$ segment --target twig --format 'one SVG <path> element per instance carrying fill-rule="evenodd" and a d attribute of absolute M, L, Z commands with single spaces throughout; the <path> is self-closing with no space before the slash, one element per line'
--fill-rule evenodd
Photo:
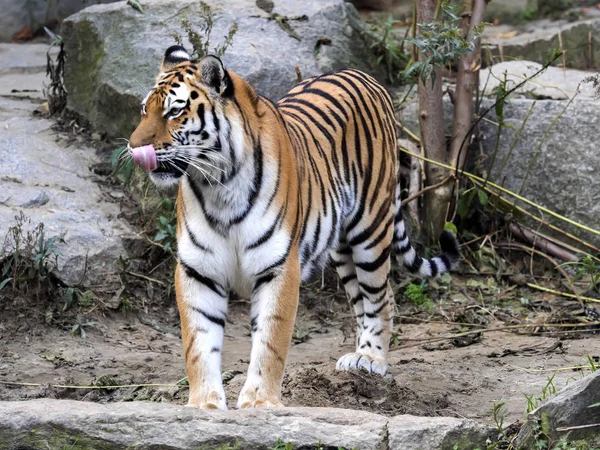
<path fill-rule="evenodd" d="M 492 182 L 488 181 L 488 185 L 527 204 L 536 208 L 543 212 L 548 214 L 558 219 L 576 227 L 597 235 L 600 235 L 600 231 L 589 227 L 568 218 L 552 211 L 505 188 Z M 446 164 L 438 162 L 417 154 L 412 153 L 400 146 L 398 150 L 421 159 L 429 163 L 431 163 L 447 169 L 453 170 L 453 168 Z M 475 175 L 465 171 L 461 171 L 461 175 L 465 176 L 473 181 L 477 181 L 483 183 L 484 179 Z"/>
<path fill-rule="evenodd" d="M 452 173 L 438 183 L 433 185 L 428 186 L 422 189 L 418 192 L 402 201 L 401 204 L 403 206 L 409 203 L 419 197 L 423 195 L 427 191 L 436 189 L 442 186 L 450 181 L 454 179 L 454 175 Z"/>
<path fill-rule="evenodd" d="M 537 146 L 527 168 L 520 187 L 518 194 L 522 195 L 526 182 L 537 159 L 541 150 L 543 144 L 549 136 L 550 132 L 554 126 L 563 115 L 579 93 L 577 90 L 576 92 L 569 100 L 561 111 L 552 121 L 547 128 Z"/>
<path fill-rule="evenodd" d="M 405 344 L 389 349 L 390 352 L 421 345 L 427 343 L 431 343 L 445 340 L 449 340 L 474 334 L 479 333 L 500 332 L 510 330 L 515 330 L 523 328 L 545 328 L 554 327 L 558 328 L 592 326 L 600 325 L 600 321 L 583 324 L 579 323 L 575 324 L 525 324 L 502 326 L 503 327 L 486 328 L 476 329 L 451 335 L 432 338 L 409 338 L 403 339 L 399 338 L 400 340 L 413 342 L 409 344 Z"/>
<path fill-rule="evenodd" d="M 536 232 L 514 221 L 511 221 L 508 226 L 510 232 L 531 244 L 545 253 L 558 258 L 564 261 L 576 262 L 580 260 L 576 255 L 557 245 L 545 238 L 541 236 Z"/>
<path fill-rule="evenodd" d="M 459 168 L 458 163 L 461 159 L 461 154 L 467 139 L 472 133 L 475 128 L 479 123 L 490 111 L 494 110 L 499 103 L 504 101 L 507 97 L 520 88 L 526 83 L 528 79 L 532 79 L 547 69 L 557 59 L 563 54 L 558 52 L 557 54 L 553 55 L 552 59 L 544 64 L 540 70 L 539 70 L 531 76 L 516 85 L 511 89 L 506 92 L 503 96 L 499 98 L 476 119 L 464 137 L 463 142 L 461 143 L 457 157 L 455 161 L 456 166 L 452 168 L 457 174 L 459 170 L 464 174 L 464 168 Z"/>
<path fill-rule="evenodd" d="M 475 185 L 482 189 L 486 190 L 489 194 L 494 196 L 501 201 L 506 203 L 521 213 L 526 215 L 545 226 L 587 247 L 597 253 L 600 253 L 600 248 L 597 247 L 565 231 L 524 209 L 512 202 L 508 199 L 499 195 L 499 193 L 492 190 L 473 180 L 471 180 Z M 585 252 L 580 249 L 577 249 L 561 241 L 556 240 L 544 235 L 546 239 L 551 240 L 576 252 L 581 252 L 599 262 L 600 262 L 600 258 L 599 258 L 588 252 Z"/>
<path fill-rule="evenodd" d="M 559 291 L 549 288 L 537 285 L 530 283 L 526 283 L 527 286 L 531 288 L 549 293 L 560 296 L 579 299 L 584 301 L 596 303 L 600 303 L 600 299 L 583 296 L 579 295 L 579 296 Z"/>
<path fill-rule="evenodd" d="M 422 161 L 416 158 L 411 157 L 410 171 L 409 176 L 409 198 L 419 192 L 421 186 L 420 179 L 421 181 Z M 407 205 L 407 209 L 411 218 L 412 218 L 415 224 L 420 225 L 420 214 L 418 202 L 414 202 Z M 417 146 L 413 142 L 406 139 L 398 139 L 398 145 L 405 147 L 416 153 L 418 150 Z M 402 206 L 404 206 L 405 202 L 402 202 Z"/>
<path fill-rule="evenodd" d="M 130 271 L 125 271 L 126 274 L 143 279 L 160 285 L 165 286 L 165 283 L 161 281 L 144 275 Z"/>
<path fill-rule="evenodd" d="M 574 430 L 579 429 L 583 429 L 596 427 L 600 427 L 600 423 L 596 423 L 594 424 L 580 425 L 576 426 L 560 427 L 556 428 L 556 431 L 560 432 Z"/>
<path fill-rule="evenodd" d="M 581 307 L 584 308 L 584 305 L 577 291 L 574 287 L 570 278 L 564 269 L 555 261 L 551 257 L 545 253 L 541 251 L 526 246 L 522 244 L 510 242 L 504 242 L 494 244 L 499 247 L 509 248 L 513 248 L 528 252 L 534 253 L 546 259 L 555 266 L 555 267 L 567 281 L 569 285 L 575 296 L 580 303 Z"/>
<path fill-rule="evenodd" d="M 94 385 L 90 386 L 68 385 L 49 385 L 38 383 L 12 382 L 0 380 L 0 384 L 22 386 L 32 387 L 49 386 L 54 388 L 77 389 L 117 389 L 137 387 L 187 387 L 186 385 L 170 384 L 137 384 L 112 386 L 96 386 Z"/>
<path fill-rule="evenodd" d="M 396 125 L 403 131 L 412 139 L 416 142 L 420 144 L 421 144 L 421 141 L 419 137 L 415 134 L 409 130 L 400 122 L 396 120 Z"/>
<path fill-rule="evenodd" d="M 544 369 L 530 369 L 512 365 L 508 364 L 505 366 L 510 368 L 524 371 L 530 373 L 554 372 L 563 371 L 575 371 L 583 369 L 590 369 L 590 366 L 580 366 L 564 367 Z"/>

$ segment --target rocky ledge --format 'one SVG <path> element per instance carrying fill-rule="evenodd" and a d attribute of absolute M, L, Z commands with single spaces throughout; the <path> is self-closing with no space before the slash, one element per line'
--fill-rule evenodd
<path fill-rule="evenodd" d="M 446 417 L 420 417 L 405 415 L 390 418 L 366 412 L 329 408 L 282 408 L 263 410 L 203 411 L 170 404 L 134 402 L 103 405 L 94 403 L 60 400 L 40 399 L 29 401 L 0 403 L 0 448 L 21 448 L 34 449 L 61 448 L 95 450 L 138 449 L 185 450 L 237 448 L 247 450 L 271 450 L 278 442 L 291 443 L 294 449 L 310 449 L 314 448 L 375 450 L 394 449 L 412 450 L 423 449 L 434 450 L 451 449 L 458 444 L 459 448 L 475 448 L 483 445 L 493 431 L 473 421 Z"/>

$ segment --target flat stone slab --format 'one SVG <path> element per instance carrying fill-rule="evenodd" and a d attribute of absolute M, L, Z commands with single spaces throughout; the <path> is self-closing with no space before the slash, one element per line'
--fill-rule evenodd
<path fill-rule="evenodd" d="M 407 450 L 425 449 L 432 450 L 453 448 L 454 444 L 463 443 L 468 445 L 460 448 L 473 448 L 483 445 L 491 430 L 470 420 L 405 416 L 390 418 L 367 412 L 329 408 L 286 408 L 222 411 L 203 411 L 165 403 L 147 403 L 141 402 L 102 404 L 65 400 L 39 399 L 30 401 L 0 403 L 0 441 L 2 445 L 26 447 L 32 449 L 60 448 L 81 449 L 166 449 L 179 450 L 218 449 L 227 444 L 246 450 L 270 450 L 277 442 L 292 443 L 294 449 L 313 448 L 319 443 L 325 448 L 336 448 L 368 450 L 402 449 Z"/>
<path fill-rule="evenodd" d="M 39 99 L 43 99 L 43 89 L 46 82 L 46 72 L 47 53 L 49 49 L 49 45 L 45 44 L 14 44 L 0 43 L 0 96 L 26 97 Z M 51 50 L 51 54 L 56 54 L 57 48 Z"/>
<path fill-rule="evenodd" d="M 47 45 L 33 45 L 1 44 L 0 49 L 0 145 L 2 160 L 0 167 L 0 237 L 3 243 L 7 232 L 17 223 L 15 217 L 23 213 L 30 221 L 25 232 L 43 222 L 46 239 L 57 235 L 66 241 L 56 246 L 62 253 L 58 260 L 58 278 L 68 285 L 85 284 L 84 273 L 93 274 L 94 284 L 103 283 L 110 284 L 111 275 L 119 272 L 119 256 L 126 256 L 122 238 L 133 236 L 133 232 L 127 224 L 117 219 L 120 212 L 118 205 L 104 200 L 103 192 L 95 181 L 95 176 L 90 170 L 90 166 L 99 162 L 94 149 L 78 143 L 68 146 L 58 139 L 58 132 L 53 129 L 54 121 L 33 116 L 32 112 L 39 106 L 39 101 L 13 98 L 11 91 L 15 89 L 30 89 L 40 93 L 45 79 L 45 66 Z"/>
<path fill-rule="evenodd" d="M 590 83 L 580 83 L 584 79 L 594 73 L 573 69 L 567 69 L 556 67 L 548 67 L 545 71 L 518 89 L 514 94 L 524 94 L 539 98 L 562 100 L 573 98 L 579 88 L 578 99 L 592 99 L 596 97 L 594 89 Z M 504 80 L 506 75 L 507 89 L 510 89 L 537 73 L 543 66 L 539 63 L 528 61 L 506 61 L 481 70 L 480 77 L 480 90 L 484 91 L 484 95 L 494 95 L 495 91 Z"/>

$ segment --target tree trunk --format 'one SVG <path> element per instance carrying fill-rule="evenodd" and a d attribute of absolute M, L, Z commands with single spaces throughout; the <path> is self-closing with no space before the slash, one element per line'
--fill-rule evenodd
<path fill-rule="evenodd" d="M 437 161 L 447 163 L 447 151 L 445 141 L 445 132 L 442 94 L 442 79 L 440 67 L 435 67 L 435 81 L 433 85 L 430 79 L 425 82 L 419 81 L 419 121 L 421 136 L 421 144 L 424 150 L 425 157 Z M 430 241 L 435 241 L 443 229 L 447 206 L 447 199 L 449 195 L 449 186 L 444 186 L 426 193 L 425 200 L 424 220 L 423 224 Z M 433 22 L 438 0 L 417 0 L 417 24 Z M 425 170 L 427 178 L 427 185 L 437 184 L 447 176 L 447 171 L 440 167 L 426 162 Z M 424 60 L 426 55 L 420 54 L 419 59 Z"/>
<path fill-rule="evenodd" d="M 479 40 L 477 40 L 474 51 L 468 53 L 459 60 L 455 98 L 453 128 L 452 138 L 450 148 L 450 157 L 451 165 L 459 170 L 463 169 L 467 154 L 470 139 L 467 135 L 472 125 L 473 117 L 473 92 L 478 89 L 479 82 L 478 77 L 481 64 L 481 53 Z M 472 35 L 474 27 L 478 25 L 483 21 L 487 0 L 473 0 L 472 12 L 466 11 L 463 15 L 463 28 L 467 39 Z"/>

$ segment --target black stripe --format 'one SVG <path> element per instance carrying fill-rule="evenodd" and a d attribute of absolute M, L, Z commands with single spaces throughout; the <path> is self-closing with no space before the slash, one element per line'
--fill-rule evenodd
<path fill-rule="evenodd" d="M 179 263 L 185 271 L 186 274 L 191 278 L 204 285 L 221 297 L 226 297 L 225 289 L 221 285 L 210 278 L 203 275 L 188 265 L 180 259 Z"/>
<path fill-rule="evenodd" d="M 195 306 L 188 305 L 192 310 L 200 314 L 206 318 L 206 319 L 215 324 L 223 328 L 225 327 L 225 319 L 220 317 L 214 316 Z"/>
<path fill-rule="evenodd" d="M 384 218 L 384 216 L 390 212 L 390 205 L 389 201 L 385 201 L 381 206 L 374 219 L 372 220 L 370 225 L 351 239 L 349 241 L 349 246 L 356 246 L 366 241 L 377 229 L 381 223 Z"/>
<path fill-rule="evenodd" d="M 379 286 L 373 286 L 367 285 L 359 281 L 359 285 L 361 289 L 367 293 L 372 294 L 376 294 L 387 288 L 388 282 L 387 277 L 386 280 Z"/>
<path fill-rule="evenodd" d="M 355 262 L 356 267 L 358 267 L 363 270 L 369 272 L 373 272 L 380 268 L 388 259 L 390 254 L 391 246 L 387 246 L 382 252 L 378 258 L 373 261 L 367 262 Z"/>
<path fill-rule="evenodd" d="M 183 222 L 184 220 L 184 226 L 193 245 L 200 250 L 209 253 L 213 254 L 212 250 L 200 243 L 195 235 L 191 230 L 188 223 L 187 219 L 184 214 Z"/>
<path fill-rule="evenodd" d="M 364 249 L 367 250 L 373 248 L 379 244 L 383 239 L 387 237 L 388 232 L 389 228 L 392 224 L 393 218 L 390 218 L 383 228 L 379 235 L 368 244 Z"/>
<path fill-rule="evenodd" d="M 254 148 L 254 165 L 255 175 L 252 188 L 248 197 L 248 206 L 244 212 L 231 220 L 230 224 L 238 224 L 244 220 L 252 209 L 261 190 L 263 179 L 263 154 L 261 142 L 259 140 Z"/>
<path fill-rule="evenodd" d="M 385 301 L 384 303 L 379 306 L 374 312 L 370 313 L 365 313 L 366 317 L 369 318 L 375 318 L 383 309 L 386 305 Z"/>
<path fill-rule="evenodd" d="M 414 260 L 412 264 L 409 264 L 405 261 L 404 265 L 409 271 L 414 273 L 415 272 L 419 271 L 419 270 L 423 263 L 423 259 L 420 255 L 416 255 Z"/>
<path fill-rule="evenodd" d="M 271 238 L 274 233 L 276 228 L 280 221 L 282 211 L 280 211 L 276 219 L 270 228 L 254 242 L 246 247 L 247 250 L 255 249 L 265 243 Z"/>
<path fill-rule="evenodd" d="M 350 274 L 340 278 L 340 279 L 343 284 L 346 284 L 351 281 L 357 278 L 355 273 L 352 273 Z"/>

